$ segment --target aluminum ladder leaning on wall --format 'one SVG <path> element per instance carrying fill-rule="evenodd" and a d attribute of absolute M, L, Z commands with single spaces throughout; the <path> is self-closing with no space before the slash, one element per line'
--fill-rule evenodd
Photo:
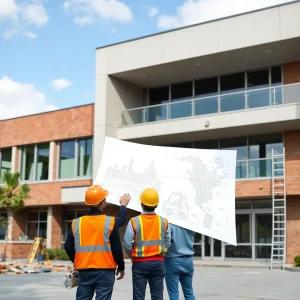
<path fill-rule="evenodd" d="M 270 269 L 278 268 L 285 269 L 286 259 L 286 187 L 285 164 L 285 148 L 283 148 L 283 154 L 275 154 L 272 148 L 272 211 L 273 209 L 272 216 L 272 239 L 271 262 Z"/>

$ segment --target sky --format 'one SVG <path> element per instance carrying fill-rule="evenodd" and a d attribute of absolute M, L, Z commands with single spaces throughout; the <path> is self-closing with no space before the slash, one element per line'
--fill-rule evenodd
<path fill-rule="evenodd" d="M 95 62 L 96 48 L 102 46 L 189 25 L 288 2 L 292 0 L 0 0 L 0 120 L 57 109 L 93 103 L 95 96 Z"/>

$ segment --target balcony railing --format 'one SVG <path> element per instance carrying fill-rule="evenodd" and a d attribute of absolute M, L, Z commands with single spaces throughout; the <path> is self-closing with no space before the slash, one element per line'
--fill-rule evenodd
<path fill-rule="evenodd" d="M 145 123 L 162 121 L 181 118 L 185 118 L 213 114 L 218 114 L 228 112 L 255 109 L 265 107 L 295 103 L 300 102 L 300 83 L 297 84 L 285 85 L 260 89 L 245 90 L 241 92 L 225 94 L 221 94 L 214 96 L 197 98 L 189 100 L 174 102 L 163 104 L 130 109 L 122 112 L 122 119 L 121 126 L 126 126 Z"/>

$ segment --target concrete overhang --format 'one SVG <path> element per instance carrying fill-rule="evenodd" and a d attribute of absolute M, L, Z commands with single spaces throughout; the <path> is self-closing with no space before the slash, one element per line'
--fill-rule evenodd
<path fill-rule="evenodd" d="M 299 60 L 300 54 L 300 2 L 296 1 L 288 4 L 208 22 L 150 36 L 97 49 L 97 59 L 96 70 L 97 76 L 106 75 L 113 76 L 143 87 L 157 86 L 175 82 L 235 72 L 264 67 Z"/>
<path fill-rule="evenodd" d="M 232 112 L 178 119 L 142 124 L 120 128 L 118 130 L 118 139 L 127 140 L 134 142 L 146 144 L 168 144 L 198 140 L 206 140 L 218 138 L 225 138 L 229 137 L 277 132 L 300 129 L 300 103 L 284 105 Z M 205 127 L 207 122 L 209 122 L 209 126 Z"/>
<path fill-rule="evenodd" d="M 264 44 L 225 52 L 202 56 L 192 58 L 154 66 L 117 73 L 110 76 L 112 76 L 138 86 L 143 87 L 154 87 L 161 86 L 173 83 L 216 76 L 230 73 L 243 72 L 246 70 L 253 70 L 300 60 L 300 37 L 293 39 Z"/>
<path fill-rule="evenodd" d="M 62 203 L 77 204 L 84 204 L 85 195 L 86 189 L 87 191 L 88 186 L 78 186 L 76 187 L 62 187 L 61 190 L 61 201 Z"/>

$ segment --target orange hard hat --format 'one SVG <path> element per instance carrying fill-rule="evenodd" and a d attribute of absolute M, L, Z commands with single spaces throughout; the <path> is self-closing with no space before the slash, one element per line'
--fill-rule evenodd
<path fill-rule="evenodd" d="M 147 206 L 154 207 L 152 206 L 157 206 L 159 202 L 159 196 L 156 190 L 152 188 L 146 188 L 142 193 L 140 196 L 140 199 L 143 204 Z"/>
<path fill-rule="evenodd" d="M 85 196 L 85 204 L 89 205 L 90 206 L 94 206 L 101 203 L 106 197 L 109 193 L 109 192 L 102 187 L 98 185 L 91 185 L 87 190 Z"/>

